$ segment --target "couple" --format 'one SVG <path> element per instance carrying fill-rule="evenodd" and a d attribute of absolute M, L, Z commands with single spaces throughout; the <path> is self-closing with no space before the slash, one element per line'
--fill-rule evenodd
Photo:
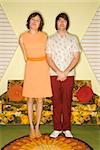
<path fill-rule="evenodd" d="M 26 63 L 25 70 L 24 82 L 23 87 L 23 96 L 28 98 L 28 103 L 27 101 L 28 109 L 28 114 L 30 126 L 30 136 L 31 138 L 40 137 L 41 135 L 39 127 L 43 105 L 43 98 L 47 97 L 51 97 L 53 95 L 52 99 L 53 103 L 53 112 L 54 126 L 54 130 L 51 134 L 50 137 L 55 138 L 59 136 L 62 132 L 64 133 L 65 137 L 73 137 L 70 130 L 71 130 L 71 109 L 72 93 L 74 81 L 74 69 L 78 62 L 80 57 L 80 48 L 78 40 L 76 36 L 68 33 L 69 21 L 68 15 L 65 13 L 61 13 L 56 17 L 55 22 L 56 33 L 47 39 L 47 37 L 46 33 L 42 32 L 42 28 L 44 24 L 43 18 L 42 17 L 40 13 L 36 12 L 34 12 L 28 17 L 26 27 L 27 25 L 28 30 L 20 35 L 20 39 L 19 40 L 21 48 L 23 52 Z M 36 100 L 36 124 L 34 128 L 33 121 L 33 98 L 37 99 Z M 49 65 L 51 69 L 50 76 L 49 74 Z"/>

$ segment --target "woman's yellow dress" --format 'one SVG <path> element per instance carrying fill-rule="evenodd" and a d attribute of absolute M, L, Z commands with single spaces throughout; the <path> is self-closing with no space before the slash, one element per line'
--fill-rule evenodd
<path fill-rule="evenodd" d="M 23 41 L 24 46 L 25 54 L 27 58 L 25 69 L 24 81 L 23 86 L 23 91 L 22 95 L 25 97 L 36 98 L 51 97 L 52 95 L 51 84 L 50 82 L 49 67 L 47 63 L 45 51 L 46 48 L 47 36 L 44 32 L 40 32 L 40 31 L 35 34 L 32 34 L 28 32 L 24 32 L 21 36 L 21 37 Z"/>

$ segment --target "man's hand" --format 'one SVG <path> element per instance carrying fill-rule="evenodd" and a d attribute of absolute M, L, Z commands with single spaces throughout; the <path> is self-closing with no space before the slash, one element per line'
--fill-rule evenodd
<path fill-rule="evenodd" d="M 56 72 L 58 76 L 57 79 L 57 80 L 62 81 L 66 80 L 66 76 L 64 72 L 58 71 Z"/>

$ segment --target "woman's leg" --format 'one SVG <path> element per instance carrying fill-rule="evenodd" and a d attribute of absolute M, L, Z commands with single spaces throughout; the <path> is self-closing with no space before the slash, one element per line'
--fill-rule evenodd
<path fill-rule="evenodd" d="M 30 132 L 31 130 L 30 135 L 31 137 L 35 137 L 35 132 L 33 122 L 33 99 L 31 98 L 29 98 L 27 103 L 28 107 L 28 115 L 30 127 Z"/>
<path fill-rule="evenodd" d="M 36 108 L 36 124 L 35 129 L 37 138 L 38 137 L 42 136 L 41 135 L 39 128 L 41 116 L 43 107 L 43 99 L 42 98 L 38 98 L 36 102 L 37 103 Z"/>

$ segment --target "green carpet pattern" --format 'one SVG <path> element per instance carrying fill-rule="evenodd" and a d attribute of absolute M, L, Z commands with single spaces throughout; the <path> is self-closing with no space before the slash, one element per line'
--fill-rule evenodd
<path fill-rule="evenodd" d="M 96 125 L 84 125 L 80 126 L 76 125 L 73 125 L 72 128 L 72 132 L 75 138 L 78 138 L 83 141 L 87 143 L 95 150 L 100 150 L 100 127 Z M 15 139 L 17 139 L 18 138 L 29 134 L 29 126 L 27 125 L 18 125 L 12 126 L 14 125 L 10 125 L 4 126 L 6 125 L 0 125 L 0 145 L 1 149 L 2 147 Z M 52 132 L 53 130 L 53 125 L 47 124 L 45 125 L 41 125 L 40 129 L 43 134 L 49 133 L 48 134 Z"/>

